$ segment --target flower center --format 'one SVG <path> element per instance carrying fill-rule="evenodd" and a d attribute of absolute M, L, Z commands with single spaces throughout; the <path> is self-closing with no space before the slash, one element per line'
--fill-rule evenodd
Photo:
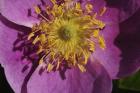
<path fill-rule="evenodd" d="M 43 10 L 38 7 L 35 7 L 35 12 L 39 15 L 40 19 L 41 20 L 39 24 L 37 24 L 32 27 L 32 31 L 28 36 L 28 40 L 32 42 L 35 46 L 38 46 L 38 51 L 35 53 L 38 55 L 43 54 L 43 55 L 40 59 L 39 63 L 49 72 L 53 70 L 55 71 L 65 67 L 69 68 L 78 67 L 82 72 L 87 71 L 85 67 L 91 54 L 95 51 L 96 47 L 100 47 L 101 49 L 105 49 L 105 42 L 103 37 L 100 33 L 103 28 L 104 28 L 105 24 L 105 23 L 101 21 L 96 18 L 97 14 L 92 11 L 93 9 L 92 4 L 89 3 L 91 2 L 87 2 L 85 9 L 82 9 L 81 5 L 79 2 L 75 2 L 71 0 L 66 1 L 59 5 L 57 5 L 57 1 L 56 0 L 51 0 L 52 4 L 53 2 L 53 7 L 47 6 L 46 10 Z M 101 16 L 102 16 L 106 9 L 105 6 L 99 14 Z"/>
<path fill-rule="evenodd" d="M 61 39 L 66 41 L 71 39 L 72 35 L 70 29 L 69 29 L 66 27 L 61 27 L 58 32 L 59 36 Z"/>

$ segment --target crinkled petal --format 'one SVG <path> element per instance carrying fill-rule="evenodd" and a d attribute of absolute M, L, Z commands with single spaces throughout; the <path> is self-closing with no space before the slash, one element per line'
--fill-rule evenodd
<path fill-rule="evenodd" d="M 132 16 L 133 16 L 133 15 L 140 7 L 140 0 L 105 0 L 108 2 L 108 6 L 118 8 L 120 13 L 119 12 L 119 17 L 120 19 L 118 20 L 123 21 L 128 18 Z"/>
<path fill-rule="evenodd" d="M 115 41 L 116 45 L 121 49 L 122 53 L 122 59 L 120 63 L 120 67 L 119 71 L 120 70 L 118 74 L 118 77 L 122 77 L 130 75 L 134 73 L 140 69 L 140 40 L 139 42 L 140 38 L 140 21 L 139 23 L 140 17 L 140 8 L 133 16 L 126 20 L 121 23 L 120 24 L 120 33 L 117 37 Z"/>
<path fill-rule="evenodd" d="M 31 65 L 29 65 L 29 68 L 24 72 L 22 72 L 23 67 L 26 65 L 27 61 L 26 60 L 22 60 L 21 62 L 21 53 L 19 52 L 15 52 L 12 50 L 13 44 L 13 43 L 16 39 L 17 32 L 13 29 L 7 27 L 0 23 L 0 31 L 1 29 L 0 37 L 1 41 L 0 42 L 0 62 L 4 68 L 7 79 L 13 89 L 14 89 L 15 93 L 20 93 L 21 87 L 25 90 L 27 86 L 28 93 L 111 93 L 111 81 L 110 77 L 104 67 L 97 62 L 96 61 L 92 62 L 91 61 L 89 62 L 87 72 L 83 73 L 82 73 L 77 69 L 76 68 L 74 69 L 67 70 L 66 75 L 66 79 L 64 80 L 62 80 L 58 72 L 45 73 L 45 72 L 41 75 L 38 74 L 39 67 L 36 69 L 34 73 L 30 76 L 30 71 Z M 26 93 L 26 90 L 22 91 L 21 93 Z"/>

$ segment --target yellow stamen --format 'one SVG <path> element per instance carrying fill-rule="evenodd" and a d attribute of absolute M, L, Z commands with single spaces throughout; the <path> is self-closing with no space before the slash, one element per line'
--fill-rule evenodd
<path fill-rule="evenodd" d="M 98 29 L 93 31 L 93 35 L 96 39 L 99 35 L 99 30 Z"/>
<path fill-rule="evenodd" d="M 99 44 L 102 49 L 106 49 L 104 48 L 106 47 L 104 38 L 101 36 L 99 36 Z"/>
<path fill-rule="evenodd" d="M 50 1 L 54 4 L 56 4 L 56 0 L 52 0 Z"/>
<path fill-rule="evenodd" d="M 85 7 L 88 13 L 91 13 L 93 8 L 93 5 L 89 3 L 87 3 Z"/>
<path fill-rule="evenodd" d="M 55 65 L 53 65 L 49 63 L 47 69 L 48 72 L 52 71 L 52 70 L 54 66 Z"/>
<path fill-rule="evenodd" d="M 94 20 L 97 16 L 97 13 L 93 13 L 95 14 L 92 16 Z"/>
<path fill-rule="evenodd" d="M 43 57 L 39 60 L 39 64 L 42 64 L 43 62 Z"/>
<path fill-rule="evenodd" d="M 72 68 L 73 67 L 77 67 L 83 72 L 87 71 L 85 67 L 91 54 L 95 52 L 98 45 L 101 49 L 105 49 L 106 45 L 105 46 L 105 41 L 103 37 L 100 33 L 103 28 L 105 27 L 105 23 L 97 18 L 97 16 L 99 16 L 103 15 L 106 9 L 105 7 L 102 9 L 99 15 L 96 13 L 92 12 L 93 10 L 93 6 L 92 4 L 88 2 L 85 7 L 87 11 L 85 11 L 81 8 L 81 4 L 79 2 L 75 2 L 72 0 L 65 0 L 64 4 L 58 5 L 57 4 L 56 0 L 52 0 L 50 1 L 53 3 L 53 7 L 47 6 L 46 11 L 44 11 L 48 14 L 47 18 L 45 15 L 41 14 L 43 10 L 40 10 L 39 7 L 35 7 L 35 10 L 36 14 L 40 15 L 42 19 L 41 18 L 41 22 L 38 24 L 33 26 L 32 31 L 28 36 L 28 40 L 33 41 L 31 42 L 35 45 L 39 47 L 36 53 L 38 55 L 42 53 L 43 53 L 43 57 L 41 58 L 39 62 L 40 64 L 44 63 L 46 67 L 46 70 L 49 72 L 53 70 L 59 70 L 63 65 L 63 61 L 68 67 Z"/>
<path fill-rule="evenodd" d="M 37 54 L 41 53 L 43 50 L 42 46 L 39 46 L 39 48 L 37 52 L 35 53 Z"/>
<path fill-rule="evenodd" d="M 30 33 L 28 37 L 28 41 L 29 40 L 34 36 L 34 33 Z"/>
<path fill-rule="evenodd" d="M 35 6 L 34 8 L 36 13 L 39 14 L 41 13 L 41 11 L 38 6 Z"/>
<path fill-rule="evenodd" d="M 90 50 L 90 51 L 94 52 L 92 51 L 95 51 L 95 46 L 94 42 L 89 42 Z"/>
<path fill-rule="evenodd" d="M 61 63 L 58 58 L 57 67 L 56 65 L 56 70 L 58 70 L 60 66 L 60 62 Z"/>
<path fill-rule="evenodd" d="M 104 7 L 100 10 L 100 16 L 104 16 L 103 15 L 107 9 L 108 8 Z"/>
<path fill-rule="evenodd" d="M 81 10 L 81 4 L 80 3 L 76 3 L 75 7 L 77 10 Z"/>
<path fill-rule="evenodd" d="M 33 44 L 35 44 L 39 41 L 39 37 L 38 36 L 33 40 Z"/>
<path fill-rule="evenodd" d="M 84 66 L 79 64 L 78 65 L 78 66 L 81 71 L 81 72 L 85 72 L 86 70 Z"/>

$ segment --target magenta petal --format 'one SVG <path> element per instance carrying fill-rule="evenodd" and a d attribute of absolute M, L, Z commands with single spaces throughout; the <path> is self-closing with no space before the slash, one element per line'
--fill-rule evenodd
<path fill-rule="evenodd" d="M 119 70 L 120 54 L 121 52 L 120 51 L 114 43 L 115 38 L 116 38 L 119 33 L 118 15 L 118 13 L 119 13 L 117 9 L 113 8 L 106 8 L 108 9 L 104 15 L 102 19 L 105 22 L 106 26 L 105 28 L 101 33 L 104 37 L 105 38 L 106 46 L 105 50 L 99 49 L 97 48 L 95 52 L 94 54 L 93 52 L 93 57 L 97 59 L 106 69 L 109 73 L 112 78 L 116 78 L 116 76 Z"/>
<path fill-rule="evenodd" d="M 34 11 L 33 6 L 39 4 L 40 4 L 39 0 L 0 0 L 0 12 L 6 17 L 10 20 L 16 23 L 27 26 L 32 26 L 32 23 L 35 23 L 39 21 L 35 18 L 30 16 L 29 17 L 30 11 L 34 16 Z"/>
<path fill-rule="evenodd" d="M 93 4 L 94 8 L 93 6 L 93 11 L 99 13 L 100 9 L 102 9 L 106 4 L 105 0 L 87 0 L 88 1 L 89 1 Z M 84 0 L 82 0 L 84 1 L 86 1 Z"/>
<path fill-rule="evenodd" d="M 103 16 L 96 16 L 100 19 L 104 22 L 105 22 L 106 25 L 104 30 L 102 31 L 101 32 L 101 33 L 104 37 L 106 42 L 106 46 L 107 46 L 105 50 L 103 51 L 102 49 L 98 48 L 96 48 L 96 50 L 93 54 L 93 58 L 97 59 L 105 68 L 108 72 L 110 76 L 110 77 L 115 78 L 116 78 L 116 76 L 119 70 L 120 59 L 120 54 L 121 54 L 119 49 L 118 49 L 116 45 L 114 45 L 114 41 L 117 36 L 119 33 L 119 10 L 116 8 L 111 8 L 107 6 L 107 2 L 104 0 L 88 0 L 91 1 L 94 7 L 93 11 L 97 12 L 98 14 L 100 10 L 101 9 L 106 6 L 107 10 Z"/>
<path fill-rule="evenodd" d="M 27 73 L 28 72 L 24 73 L 20 73 L 22 72 L 18 69 L 20 69 L 24 66 L 26 62 L 22 61 L 21 63 L 20 59 L 21 53 L 17 52 L 13 52 L 12 47 L 13 49 L 13 43 L 16 39 L 17 35 L 17 32 L 15 30 L 11 29 L 10 29 L 5 26 L 0 22 L 0 32 L 1 30 L 0 37 L 0 41 L 1 39 L 0 44 L 0 65 L 1 63 L 3 67 L 8 69 L 6 71 L 5 69 L 6 77 L 9 77 L 10 79 L 8 79 L 8 82 L 11 84 L 15 82 L 15 81 L 18 82 L 20 83 L 18 84 L 22 84 L 21 80 L 22 82 L 24 78 Z M 13 89 L 18 89 L 20 88 L 17 84 L 16 86 L 12 86 Z M 11 78 L 11 77 L 12 74 L 14 76 Z M 20 91 L 16 92 L 19 93 L 19 92 Z M 9 65 L 6 65 L 7 64 Z M 9 68 L 10 67 L 12 68 Z"/>
<path fill-rule="evenodd" d="M 95 11 L 98 13 L 100 12 L 100 8 L 101 10 L 105 5 L 106 7 L 106 1 L 104 0 L 91 0 L 93 3 L 94 8 L 93 6 L 94 9 L 92 10 Z"/>
<path fill-rule="evenodd" d="M 121 23 L 120 24 L 120 34 L 117 36 L 116 41 L 115 40 L 117 46 L 121 49 L 122 53 L 122 59 L 120 65 L 120 70 L 118 74 L 118 77 L 122 77 L 130 75 L 134 73 L 140 69 L 140 40 L 139 42 L 140 38 L 140 21 L 139 23 L 140 17 L 140 8 L 133 16 L 126 20 Z"/>
<path fill-rule="evenodd" d="M 94 82 L 94 87 L 92 93 L 111 93 L 112 89 L 112 82 L 111 82 L 109 74 L 106 74 L 106 70 L 102 65 L 101 67 L 100 61 L 99 63 L 96 59 L 90 58 L 90 61 L 92 62 L 89 62 L 87 68 L 88 66 L 88 72 L 90 72 L 93 76 L 97 76 L 96 77 L 96 80 Z M 96 73 L 96 75 L 95 74 L 94 70 L 92 69 L 95 69 Z"/>
<path fill-rule="evenodd" d="M 95 62 L 92 62 L 94 63 L 88 65 L 88 69 L 87 72 L 83 73 L 82 73 L 77 69 L 73 69 L 67 70 L 66 75 L 66 79 L 64 80 L 62 80 L 58 72 L 45 73 L 45 72 L 41 75 L 38 74 L 39 66 L 30 78 L 27 84 L 28 93 L 93 93 L 91 92 L 98 93 L 111 93 L 111 80 L 108 74 L 104 68 L 99 63 Z M 12 50 L 13 44 L 13 43 L 16 39 L 16 31 L 7 27 L 0 23 L 0 32 L 1 30 L 0 37 L 1 41 L 0 42 L 0 62 L 4 68 L 7 79 L 11 86 L 15 92 L 16 93 L 20 93 L 21 88 L 23 84 L 25 77 L 28 75 L 31 65 L 23 74 L 22 70 L 24 66 L 25 66 L 27 62 L 26 60 L 22 61 L 21 62 L 20 56 L 21 58 L 21 53 L 19 52 L 15 52 Z M 27 92 L 22 92 L 25 93 Z"/>
<path fill-rule="evenodd" d="M 103 69 L 101 65 L 97 64 L 93 64 L 93 68 L 90 68 L 87 72 L 83 73 L 82 73 L 77 69 L 71 69 L 66 72 L 66 79 L 64 80 L 61 79 L 59 74 L 58 73 L 58 72 L 46 74 L 47 73 L 43 73 L 40 77 L 40 75 L 38 75 L 38 71 L 35 72 L 32 76 L 30 80 L 28 85 L 29 93 L 62 93 L 111 93 L 111 88 L 112 88 L 111 84 L 111 80 L 109 76 L 105 70 L 106 69 Z"/>

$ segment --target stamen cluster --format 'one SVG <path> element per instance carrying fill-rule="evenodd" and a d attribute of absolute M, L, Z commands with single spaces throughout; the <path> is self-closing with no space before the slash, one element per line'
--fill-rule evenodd
<path fill-rule="evenodd" d="M 93 5 L 89 2 L 87 2 L 85 6 L 81 6 L 81 4 L 82 3 L 71 0 L 66 0 L 60 4 L 58 5 L 56 0 L 50 0 L 53 4 L 53 6 L 46 6 L 46 10 L 43 10 L 36 6 L 35 9 L 36 14 L 40 16 L 41 17 L 40 22 L 40 23 L 35 25 L 32 27 L 32 31 L 28 36 L 28 40 L 33 42 L 33 44 L 38 46 L 38 51 L 35 53 L 38 54 L 43 53 L 43 55 L 40 59 L 39 62 L 41 66 L 43 63 L 43 67 L 49 72 L 53 70 L 55 71 L 67 66 L 68 68 L 77 67 L 83 72 L 87 70 L 86 69 L 85 67 L 91 54 L 96 50 L 96 47 L 100 47 L 101 49 L 105 49 L 105 41 L 103 37 L 100 33 L 103 28 L 105 27 L 105 23 L 97 19 L 97 15 L 102 16 L 107 8 L 102 8 L 100 13 L 93 12 Z M 44 14 L 45 11 L 45 15 Z"/>

